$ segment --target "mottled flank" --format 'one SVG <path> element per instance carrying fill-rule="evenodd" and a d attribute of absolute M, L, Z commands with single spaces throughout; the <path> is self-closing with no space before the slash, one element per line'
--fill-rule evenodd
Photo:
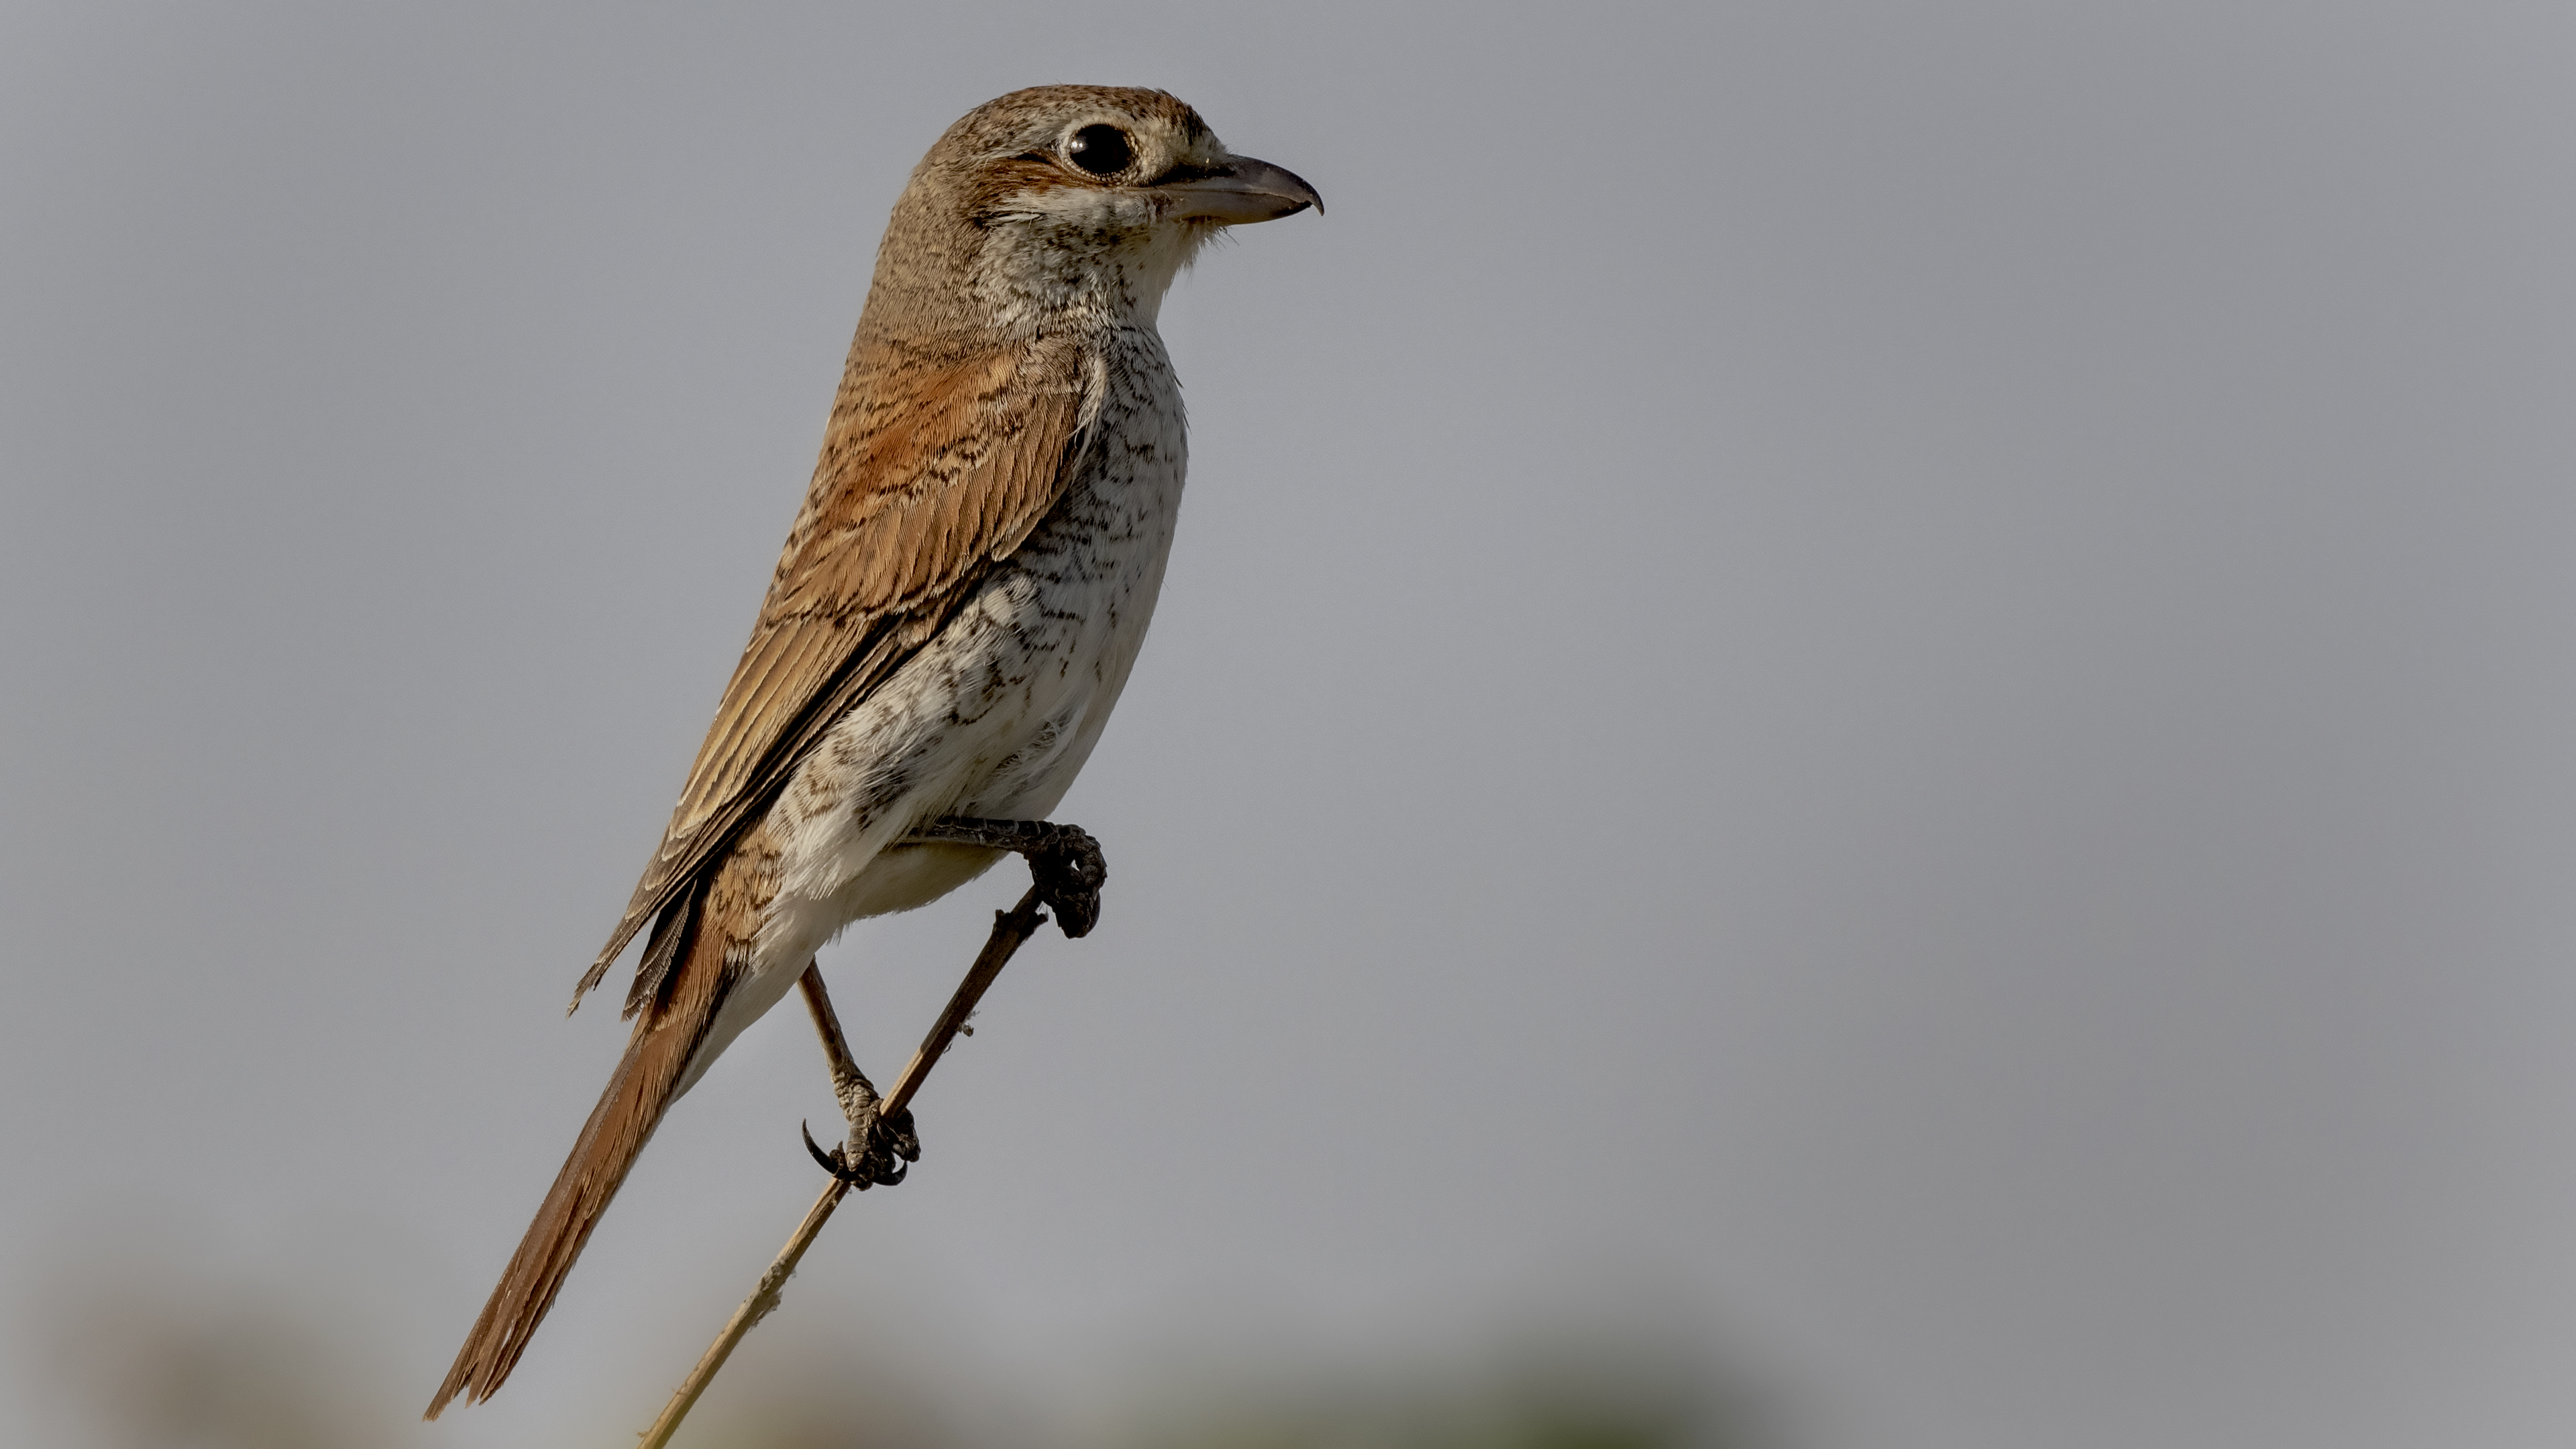
<path fill-rule="evenodd" d="M 924 904 L 987 869 L 998 853 L 973 846 L 894 844 L 919 824 L 945 815 L 1037 819 L 1051 811 L 1090 752 L 1135 660 L 1162 578 L 1186 469 L 1179 388 L 1153 324 L 1164 292 L 1195 250 L 1220 226 L 1288 215 L 1316 199 L 1288 172 L 1229 154 L 1190 108 L 1160 91 L 1050 86 L 1002 97 L 959 120 L 917 167 L 891 218 L 816 470 L 756 623 L 667 829 L 610 941 L 581 981 L 576 1003 L 651 922 L 627 1012 L 637 1020 L 626 1054 L 428 1412 L 434 1418 L 457 1394 L 485 1398 L 505 1381 L 601 1214 L 665 1111 L 737 1034 L 784 995 L 820 945 L 853 919 Z M 1125 138 L 1120 169 L 1097 176 L 1075 162 L 1074 133 L 1106 124 Z"/>

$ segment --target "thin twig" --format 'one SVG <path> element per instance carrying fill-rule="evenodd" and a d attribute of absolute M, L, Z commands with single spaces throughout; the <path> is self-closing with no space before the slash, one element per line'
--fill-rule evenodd
<path fill-rule="evenodd" d="M 779 1305 L 782 1287 L 851 1186 L 836 1178 L 827 1185 L 793 1234 L 641 1440 L 639 1449 L 663 1449 L 748 1330 Z M 1010 912 L 997 912 L 991 935 L 961 984 L 880 1105 L 882 1116 L 891 1117 L 903 1111 L 1017 948 L 1046 921 L 1034 886 Z M 801 985 L 833 1063 L 836 1082 L 844 1066 L 857 1071 L 818 975 L 811 966 Z"/>

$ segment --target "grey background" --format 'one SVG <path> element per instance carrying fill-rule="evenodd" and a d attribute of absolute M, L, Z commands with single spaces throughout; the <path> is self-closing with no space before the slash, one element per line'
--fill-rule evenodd
<path fill-rule="evenodd" d="M 782 1011 L 748 1035 L 656 1140 L 507 1391 L 427 1432 L 410 1429 L 623 1040 L 613 1009 L 559 1010 L 661 826 L 803 486 L 885 212 L 913 160 L 957 113 L 1005 89 L 1059 79 L 1161 85 L 1324 191 L 1332 212 L 1248 230 L 1182 280 L 1164 317 L 1195 420 L 1193 493 L 1160 616 L 1118 720 L 1063 812 L 1106 840 L 1116 877 L 1095 937 L 1033 944 L 922 1102 L 929 1152 L 913 1183 L 846 1212 L 708 1411 L 736 1414 L 761 1383 L 875 1384 L 1000 1438 L 1069 1441 L 1188 1381 L 1477 1361 L 1493 1342 L 1652 1343 L 1760 1385 L 1813 1442 L 1853 1446 L 2520 1446 L 2576 1441 L 2576 893 L 2576 568 L 2576 14 L 2562 4 L 1013 7 L 132 6 L 19 2 L 0 13 L 0 1131 L 1 1440 L 161 1443 L 119 1396 L 238 1394 L 261 1350 L 330 1386 L 306 1443 L 626 1443 L 769 1255 L 815 1186 L 794 1123 L 832 1113 L 804 1022 Z M 999 873 L 929 912 L 856 930 L 825 958 L 867 1061 L 898 1062 L 1016 881 Z M 128 1365 L 163 1330 L 197 1360 Z"/>

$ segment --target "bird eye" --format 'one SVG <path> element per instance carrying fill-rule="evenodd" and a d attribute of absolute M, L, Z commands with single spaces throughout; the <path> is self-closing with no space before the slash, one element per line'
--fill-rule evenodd
<path fill-rule="evenodd" d="M 1126 169 L 1133 159 L 1132 145 L 1126 133 L 1111 124 L 1095 124 L 1079 129 L 1066 144 L 1067 157 L 1079 168 L 1096 176 L 1109 176 Z"/>

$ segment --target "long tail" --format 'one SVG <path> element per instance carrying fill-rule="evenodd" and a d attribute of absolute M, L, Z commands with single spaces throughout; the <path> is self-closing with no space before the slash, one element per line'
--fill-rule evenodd
<path fill-rule="evenodd" d="M 461 1391 L 470 1403 L 488 1398 L 505 1382 L 603 1213 L 671 1102 L 733 981 L 727 958 L 750 939 L 741 910 L 744 882 L 733 878 L 750 864 L 738 856 L 722 867 L 706 896 L 671 927 L 686 934 L 677 944 L 675 965 L 638 1017 L 630 1044 L 540 1209 L 424 1416 L 434 1420 Z"/>

